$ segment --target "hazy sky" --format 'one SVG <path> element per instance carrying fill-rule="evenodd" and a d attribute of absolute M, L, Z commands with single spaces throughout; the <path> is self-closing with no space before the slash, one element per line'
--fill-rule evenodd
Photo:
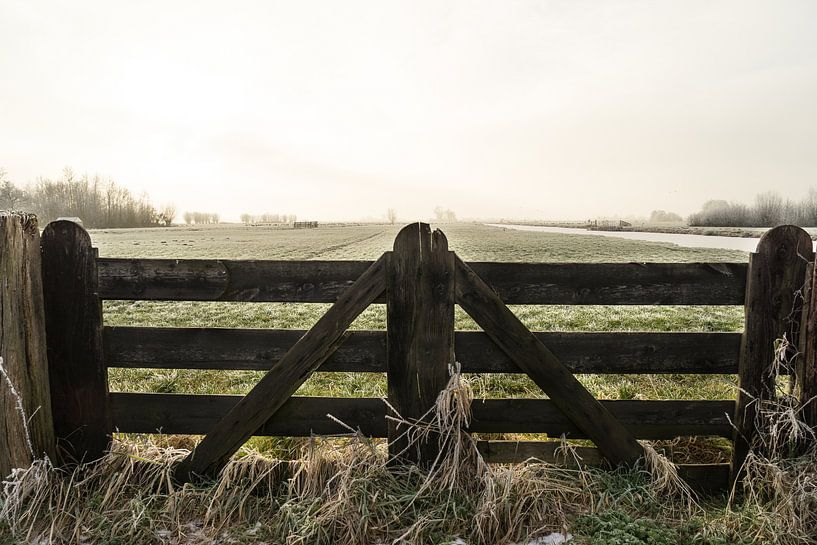
<path fill-rule="evenodd" d="M 436 204 L 452 208 L 461 216 L 582 218 L 603 214 L 647 214 L 656 207 L 688 214 L 710 197 L 749 201 L 756 192 L 774 188 L 793 198 L 817 183 L 817 0 L 732 1 L 404 1 L 245 2 L 73 0 L 69 2 L 0 0 L 0 164 L 18 184 L 59 175 L 64 166 L 113 178 L 138 192 L 147 191 L 154 202 L 174 201 L 181 210 L 214 210 L 231 219 L 243 212 L 284 212 L 322 219 L 380 215 L 393 206 L 402 220 L 428 217 Z"/>

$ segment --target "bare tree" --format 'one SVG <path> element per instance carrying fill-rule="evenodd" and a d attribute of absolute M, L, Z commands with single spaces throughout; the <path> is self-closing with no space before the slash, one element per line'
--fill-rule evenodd
<path fill-rule="evenodd" d="M 652 210 L 649 220 L 652 223 L 661 223 L 682 222 L 683 218 L 679 215 L 675 213 L 663 210 Z"/>
<path fill-rule="evenodd" d="M 689 218 L 689 224 L 695 226 L 750 227 L 771 227 L 784 223 L 794 224 L 806 227 L 817 226 L 817 189 L 811 188 L 805 198 L 799 201 L 785 200 L 776 192 L 770 191 L 757 195 L 753 206 L 721 200 L 715 200 L 707 201 L 703 206 L 701 211 L 693 214 Z"/>
<path fill-rule="evenodd" d="M 440 206 L 434 207 L 434 220 L 437 222 L 456 222 L 457 220 L 456 215 L 454 211 L 450 209 L 445 209 Z"/>
<path fill-rule="evenodd" d="M 0 168 L 0 209 L 15 210 L 22 205 L 25 200 L 26 195 L 24 191 L 14 185 L 11 181 L 6 178 L 7 174 L 5 170 Z"/>
<path fill-rule="evenodd" d="M 67 167 L 59 180 L 40 178 L 25 191 L 27 204 L 31 211 L 37 214 L 42 224 L 62 216 L 77 217 L 81 218 L 85 226 L 92 228 L 147 227 L 161 225 L 160 213 L 150 202 L 146 194 L 135 198 L 127 188 L 118 185 L 112 180 L 104 180 L 98 176 L 77 175 Z"/>
<path fill-rule="evenodd" d="M 773 226 L 779 224 L 783 220 L 784 204 L 780 195 L 774 191 L 769 191 L 756 196 L 755 203 L 755 209 L 758 221 L 761 225 L 768 226 Z"/>
<path fill-rule="evenodd" d="M 802 213 L 802 225 L 807 226 L 813 226 L 817 225 L 817 188 L 813 187 L 810 187 L 807 195 L 802 205 L 803 210 Z"/>
<path fill-rule="evenodd" d="M 166 226 L 171 226 L 173 221 L 177 213 L 176 205 L 172 203 L 168 203 L 164 205 L 159 213 L 159 221 Z"/>
<path fill-rule="evenodd" d="M 386 215 L 387 219 L 391 225 L 394 225 L 397 219 L 396 211 L 392 208 L 388 208 Z"/>

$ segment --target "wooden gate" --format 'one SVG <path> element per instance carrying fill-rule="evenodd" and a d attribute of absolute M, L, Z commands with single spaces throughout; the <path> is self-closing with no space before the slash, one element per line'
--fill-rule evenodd
<path fill-rule="evenodd" d="M 363 310 L 386 291 L 388 329 L 387 336 L 387 357 L 389 400 L 403 418 L 418 422 L 431 409 L 438 395 L 447 383 L 449 366 L 454 363 L 454 305 L 459 304 L 514 363 L 530 376 L 574 425 L 596 444 L 606 459 L 613 464 L 632 464 L 642 456 L 643 450 L 630 431 L 599 403 L 536 336 L 526 328 L 484 281 L 448 248 L 446 237 L 439 229 L 432 233 L 428 224 L 416 223 L 404 227 L 397 236 L 393 252 L 385 254 L 365 271 L 314 326 L 284 355 L 250 392 L 227 413 L 179 466 L 177 476 L 185 481 L 198 476 L 215 476 L 242 444 L 270 419 L 303 383 L 335 350 L 344 339 L 345 331 Z M 407 462 L 429 464 L 437 457 L 439 447 L 432 438 L 414 452 L 406 443 L 406 437 L 392 421 L 389 430 L 390 452 L 401 456 Z"/>
<path fill-rule="evenodd" d="M 428 463 L 438 452 L 435 440 L 408 450 L 400 428 L 388 418 L 383 399 L 292 396 L 313 371 L 387 373 L 389 403 L 408 421 L 424 416 L 448 380 L 448 365 L 456 359 L 466 373 L 528 373 L 550 399 L 487 399 L 473 402 L 469 433 L 531 433 L 593 440 L 599 448 L 577 447 L 585 463 L 630 463 L 643 453 L 637 439 L 666 439 L 682 436 L 721 436 L 735 441 L 732 468 L 739 469 L 755 433 L 755 400 L 776 396 L 772 367 L 774 340 L 786 335 L 792 346 L 800 348 L 796 368 L 778 370 L 793 375 L 800 398 L 808 401 L 817 389 L 817 316 L 813 274 L 805 274 L 813 258 L 810 236 L 798 227 L 782 226 L 769 231 L 746 263 L 464 263 L 448 249 L 445 237 L 424 224 L 412 224 L 399 233 L 392 250 L 376 261 L 240 261 L 212 259 L 133 259 L 99 258 L 82 226 L 59 220 L 43 230 L 41 247 L 43 302 L 29 301 L 44 310 L 50 399 L 31 399 L 32 407 L 52 405 L 54 434 L 64 455 L 59 460 L 93 460 L 103 455 L 113 432 L 207 435 L 180 469 L 179 476 L 212 475 L 250 435 L 306 436 L 343 434 L 348 431 L 328 414 L 371 437 L 389 437 L 391 452 L 407 463 Z M 505 305 L 743 305 L 746 319 L 744 332 L 530 332 Z M 311 330 L 112 326 L 103 324 L 102 300 L 334 303 Z M 594 400 L 572 374 L 737 374 L 740 393 L 736 400 Z M 175 393 L 109 392 L 108 368 L 259 370 L 267 373 L 247 396 Z M 519 462 L 531 457 L 557 462 L 555 441 L 485 441 L 477 443 L 486 462 Z M 731 464 L 679 466 L 684 475 L 711 489 L 727 485 Z M 347 330 L 356 316 L 371 303 L 387 303 L 388 330 Z M 455 304 L 471 315 L 484 331 L 454 331 Z M 24 255 L 16 266 L 33 274 Z M 815 423 L 815 412 L 804 412 L 805 421 Z M 10 442 L 0 449 L 26 449 Z M 801 317 L 798 302 L 807 301 Z"/>

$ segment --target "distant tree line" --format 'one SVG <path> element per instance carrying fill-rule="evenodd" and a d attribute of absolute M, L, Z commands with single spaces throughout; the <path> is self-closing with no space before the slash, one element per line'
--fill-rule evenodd
<path fill-rule="evenodd" d="M 440 206 L 434 207 L 434 221 L 439 222 L 456 222 L 457 220 L 456 215 L 454 211 L 450 209 L 445 209 Z"/>
<path fill-rule="evenodd" d="M 220 221 L 220 216 L 218 213 L 191 211 L 185 211 L 183 214 L 183 219 L 186 225 L 197 224 L 199 225 L 204 224 L 218 224 Z"/>
<path fill-rule="evenodd" d="M 38 178 L 34 183 L 24 187 L 18 186 L 8 180 L 6 172 L 0 168 L 0 209 L 25 210 L 37 214 L 41 226 L 60 217 L 79 217 L 87 228 L 145 227 L 170 225 L 176 214 L 175 206 L 171 204 L 158 209 L 149 201 L 147 195 L 135 196 L 127 189 L 117 184 L 112 180 L 85 174 L 78 177 L 71 169 L 66 168 L 59 179 Z"/>
<path fill-rule="evenodd" d="M 664 210 L 653 210 L 650 215 L 649 220 L 650 223 L 664 223 L 683 222 L 683 218 L 678 214 L 673 212 L 669 212 Z"/>
<path fill-rule="evenodd" d="M 792 224 L 804 227 L 817 227 L 817 188 L 810 188 L 806 196 L 802 200 L 796 201 L 782 198 L 778 193 L 771 191 L 757 195 L 753 204 L 749 205 L 721 200 L 710 200 L 705 203 L 700 211 L 691 215 L 689 219 L 689 225 L 694 226 L 755 227 L 770 227 L 782 224 Z"/>
<path fill-rule="evenodd" d="M 297 216 L 293 214 L 275 214 L 267 213 L 256 215 L 246 213 L 242 213 L 240 217 L 241 222 L 247 225 L 258 223 L 293 223 L 297 220 Z"/>

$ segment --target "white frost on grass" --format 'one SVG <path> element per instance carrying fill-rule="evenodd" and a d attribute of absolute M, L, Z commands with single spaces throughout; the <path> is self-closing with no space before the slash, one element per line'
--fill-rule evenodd
<path fill-rule="evenodd" d="M 510 544 L 508 545 L 560 545 L 568 542 L 572 540 L 572 535 L 559 533 L 554 532 L 546 536 L 540 537 L 526 543 Z"/>
<path fill-rule="evenodd" d="M 555 532 L 546 536 L 540 537 L 527 542 L 511 543 L 506 545 L 559 545 L 570 542 L 573 539 L 571 534 L 564 534 Z M 468 545 L 468 543 L 460 538 L 456 538 L 455 540 L 449 543 L 449 545 Z M 386 545 L 384 544 L 376 544 L 379 545 Z"/>
<path fill-rule="evenodd" d="M 15 400 L 17 410 L 21 418 L 27 446 L 32 459 L 36 457 L 35 455 L 28 424 L 28 419 L 24 407 L 22 397 L 17 391 L 13 382 L 3 366 L 3 358 L 0 356 L 0 375 L 7 384 L 10 393 Z"/>

